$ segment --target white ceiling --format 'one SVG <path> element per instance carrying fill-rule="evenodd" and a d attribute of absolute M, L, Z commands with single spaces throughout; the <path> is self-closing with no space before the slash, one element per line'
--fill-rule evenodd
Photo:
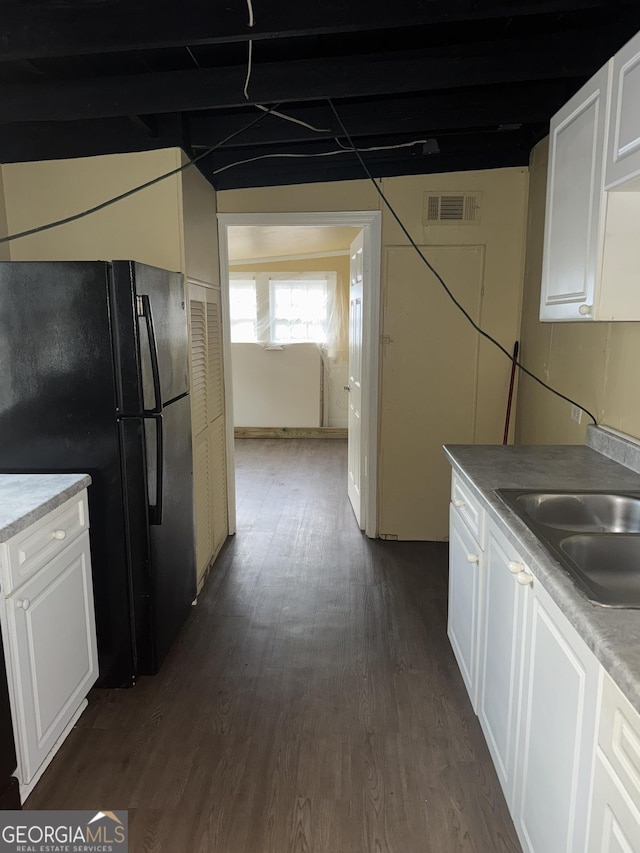
<path fill-rule="evenodd" d="M 229 261 L 248 261 L 256 259 L 275 258 L 294 256 L 314 255 L 348 250 L 350 244 L 361 229 L 356 227 L 316 226 L 229 226 L 227 230 L 228 234 Z"/>

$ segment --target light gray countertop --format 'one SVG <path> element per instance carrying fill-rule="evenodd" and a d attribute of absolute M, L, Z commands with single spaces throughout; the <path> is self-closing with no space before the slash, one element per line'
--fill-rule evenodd
<path fill-rule="evenodd" d="M 605 608 L 591 603 L 577 588 L 564 570 L 520 519 L 492 492 L 499 488 L 585 489 L 640 490 L 640 474 L 587 446 L 548 446 L 446 445 L 444 450 L 454 469 L 474 485 L 486 508 L 528 564 L 532 572 L 539 580 L 606 670 L 640 713 L 640 610 Z"/>
<path fill-rule="evenodd" d="M 0 543 L 6 541 L 87 487 L 91 482 L 91 477 L 86 474 L 0 474 Z"/>

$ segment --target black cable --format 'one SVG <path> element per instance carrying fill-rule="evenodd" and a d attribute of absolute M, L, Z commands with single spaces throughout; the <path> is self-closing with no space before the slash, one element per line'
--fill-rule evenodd
<path fill-rule="evenodd" d="M 95 206 L 61 219 L 17 233 L 0 238 L 0 244 L 7 243 L 11 241 L 55 228 L 78 220 L 104 209 L 168 178 L 174 175 L 181 173 L 223 146 L 232 139 L 246 131 L 265 118 L 265 116 L 281 105 L 275 104 L 253 120 L 215 144 L 181 166 L 133 188 L 121 194 L 111 198 Z"/>
<path fill-rule="evenodd" d="M 553 388 L 528 369 L 494 338 L 480 327 L 453 294 L 441 276 L 424 255 L 411 236 L 396 212 L 375 180 L 363 159 L 359 150 L 354 144 L 331 99 L 326 99 L 353 151 L 356 155 L 364 171 L 404 234 L 423 262 L 435 277 L 445 291 L 449 298 L 477 332 L 495 346 L 513 363 L 525 374 L 530 377 L 543 387 L 558 397 L 577 407 L 592 419 L 593 423 L 597 426 L 597 420 L 591 412 L 567 396 Z"/>

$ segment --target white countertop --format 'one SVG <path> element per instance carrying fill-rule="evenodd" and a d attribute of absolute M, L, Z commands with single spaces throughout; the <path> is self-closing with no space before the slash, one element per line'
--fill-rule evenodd
<path fill-rule="evenodd" d="M 454 468 L 474 485 L 487 510 L 528 563 L 531 570 L 635 708 L 640 712 L 640 609 L 607 608 L 591 603 L 577 588 L 568 574 L 523 522 L 492 491 L 499 488 L 594 489 L 640 490 L 640 474 L 585 446 L 492 446 L 448 445 L 444 451 Z"/>
<path fill-rule="evenodd" d="M 0 543 L 6 541 L 87 487 L 91 482 L 91 477 L 87 474 L 0 474 Z"/>

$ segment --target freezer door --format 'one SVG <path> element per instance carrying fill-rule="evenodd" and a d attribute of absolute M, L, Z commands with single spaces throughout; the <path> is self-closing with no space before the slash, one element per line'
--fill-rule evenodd
<path fill-rule="evenodd" d="M 115 261 L 112 265 L 112 298 L 115 319 L 116 359 L 119 387 L 120 410 L 125 416 L 137 415 L 144 411 L 158 411 L 166 404 L 189 391 L 187 320 L 186 315 L 183 278 L 180 274 L 128 261 Z"/>
<path fill-rule="evenodd" d="M 167 406 L 162 412 L 162 428 L 159 434 L 154 424 L 148 423 L 148 435 L 162 435 L 162 454 L 161 523 L 150 525 L 151 553 L 151 586 L 153 621 L 155 636 L 155 660 L 151 670 L 145 670 L 140 660 L 141 674 L 152 674 L 156 672 L 189 614 L 196 591 L 195 540 L 193 502 L 193 481 L 189 397 L 185 396 Z M 158 494 L 155 484 L 159 472 L 154 467 L 156 446 L 148 439 L 147 458 L 150 469 L 148 480 L 154 495 Z"/>

